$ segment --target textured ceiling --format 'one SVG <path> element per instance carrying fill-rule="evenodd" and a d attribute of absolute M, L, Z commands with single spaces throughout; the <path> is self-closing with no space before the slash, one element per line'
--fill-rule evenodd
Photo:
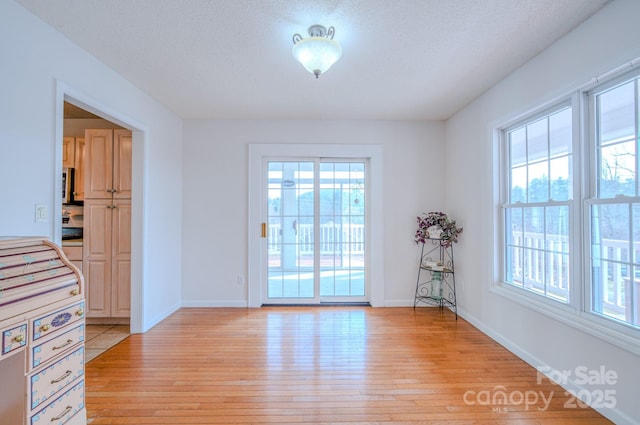
<path fill-rule="evenodd" d="M 217 0 L 15 0 L 184 119 L 350 119 L 423 120 L 446 119 L 601 8 L 608 0 Z M 292 34 L 307 36 L 307 28 L 314 23 L 335 27 L 335 39 L 343 48 L 343 58 L 317 80 L 292 58 Z"/>

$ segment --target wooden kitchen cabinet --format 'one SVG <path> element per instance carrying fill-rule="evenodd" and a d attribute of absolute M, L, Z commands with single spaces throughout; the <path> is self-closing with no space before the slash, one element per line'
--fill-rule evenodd
<path fill-rule="evenodd" d="M 75 137 L 64 137 L 63 140 L 63 153 L 62 151 L 63 168 L 74 168 L 76 159 L 75 154 Z"/>
<path fill-rule="evenodd" d="M 63 137 L 63 168 L 74 168 L 75 172 L 74 177 L 74 188 L 73 199 L 76 201 L 82 201 L 84 198 L 84 167 L 84 161 L 85 143 L 83 137 Z"/>
<path fill-rule="evenodd" d="M 132 135 L 129 130 L 95 129 L 86 129 L 85 134 L 85 156 L 86 162 L 84 171 L 85 175 L 84 199 L 101 199 L 108 198 L 131 199 L 132 149 Z"/>
<path fill-rule="evenodd" d="M 85 165 L 85 139 L 82 137 L 76 137 L 75 140 L 75 179 L 74 196 L 74 200 L 79 201 L 84 200 L 84 193 L 85 177 L 84 173 Z"/>
<path fill-rule="evenodd" d="M 86 129 L 84 143 L 85 166 L 84 171 L 84 220 L 83 269 L 87 290 L 87 318 L 130 318 L 131 244 L 131 214 L 132 134 L 129 130 L 119 129 Z"/>
<path fill-rule="evenodd" d="M 84 217 L 83 272 L 87 286 L 87 318 L 122 318 L 130 316 L 131 239 L 131 199 L 86 199 L 84 205 Z"/>

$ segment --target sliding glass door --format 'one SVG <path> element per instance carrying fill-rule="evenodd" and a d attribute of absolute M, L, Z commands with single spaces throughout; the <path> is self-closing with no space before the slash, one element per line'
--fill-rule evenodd
<path fill-rule="evenodd" d="M 302 161 L 280 160 L 267 160 L 265 165 L 266 181 L 267 218 L 265 231 L 267 240 L 267 277 L 264 304 L 301 304 L 355 302 L 368 302 L 366 279 L 366 176 L 365 161 L 326 159 L 316 158 Z"/>

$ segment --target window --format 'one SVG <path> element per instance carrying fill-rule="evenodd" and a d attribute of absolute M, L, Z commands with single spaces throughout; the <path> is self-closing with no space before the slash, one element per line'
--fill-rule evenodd
<path fill-rule="evenodd" d="M 505 138 L 508 161 L 507 179 L 508 183 L 504 222 L 505 226 L 505 281 L 510 284 L 565 303 L 570 301 L 569 273 L 570 255 L 569 248 L 570 204 L 573 197 L 572 172 L 572 107 L 563 105 L 556 109 L 506 130 Z"/>
<path fill-rule="evenodd" d="M 594 173 L 595 181 L 589 202 L 590 207 L 591 299 L 590 309 L 599 315 L 639 328 L 640 324 L 640 183 L 638 176 L 639 111 L 638 102 L 638 77 L 588 93 L 591 116 L 590 137 L 594 141 L 595 167 Z"/>
<path fill-rule="evenodd" d="M 504 293 L 538 306 L 540 311 L 552 312 L 554 316 L 620 344 L 630 346 L 635 351 L 640 351 L 640 74 L 637 69 L 632 72 L 570 95 L 563 101 L 519 119 L 500 129 L 501 157 L 502 253 Z"/>

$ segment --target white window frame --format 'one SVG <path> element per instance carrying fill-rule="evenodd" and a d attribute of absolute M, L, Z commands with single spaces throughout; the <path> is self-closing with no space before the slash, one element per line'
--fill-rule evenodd
<path fill-rule="evenodd" d="M 501 220 L 501 228 L 505 231 L 505 217 L 508 209 L 519 204 L 509 202 L 510 194 L 510 155 L 508 150 L 509 140 L 509 134 L 513 131 L 524 127 L 541 119 L 545 118 L 571 107 L 572 115 L 572 123 L 575 122 L 575 114 L 576 106 L 570 97 L 556 103 L 551 106 L 541 110 L 500 129 L 501 144 L 504 159 L 501 164 L 502 175 L 501 200 L 502 209 Z M 536 202 L 526 202 L 521 204 L 523 208 L 528 208 L 538 207 L 542 208 L 567 205 L 569 212 L 569 222 L 570 228 L 568 233 L 569 241 L 569 276 L 574 276 L 574 263 L 578 257 L 574 253 L 577 246 L 574 234 L 574 224 L 577 213 L 574 203 L 574 190 L 577 184 L 573 183 L 571 195 L 568 200 L 557 201 L 551 200 Z M 575 162 L 575 151 L 577 147 L 575 131 L 572 127 L 571 154 L 571 182 L 575 182 L 579 176 Z M 558 300 L 550 296 L 540 294 L 534 291 L 527 291 L 544 299 L 565 305 L 575 305 L 576 296 L 571 284 L 567 302 Z M 515 288 L 524 289 L 513 283 L 506 283 L 507 263 L 503 262 L 501 281 Z M 505 242 L 507 235 L 503 233 L 501 258 L 506 258 Z M 547 252 L 546 246 L 543 251 Z M 546 160 L 551 161 L 552 157 Z"/>
<path fill-rule="evenodd" d="M 640 354 L 640 329 L 615 321 L 592 311 L 592 293 L 590 249 L 590 200 L 595 192 L 596 174 L 595 141 L 590 132 L 593 121 L 590 93 L 600 93 L 605 88 L 640 75 L 640 70 L 636 68 L 629 73 L 629 63 L 595 79 L 569 93 L 553 99 L 493 127 L 493 146 L 495 194 L 495 210 L 494 222 L 499 243 L 496 249 L 495 277 L 491 286 L 491 291 L 535 310 L 547 316 L 576 328 L 636 354 Z M 505 282 L 506 265 L 505 236 L 505 212 L 503 206 L 509 198 L 509 160 L 506 141 L 507 131 L 522 124 L 534 121 L 569 104 L 573 112 L 573 201 L 570 210 L 571 229 L 570 234 L 570 260 L 571 274 L 569 303 L 564 303 Z M 630 63 L 632 68 L 639 64 L 636 60 Z"/>
<path fill-rule="evenodd" d="M 624 335 L 640 340 L 640 330 L 622 322 L 617 321 L 612 318 L 608 318 L 602 314 L 593 311 L 593 285 L 591 273 L 592 268 L 591 255 L 591 236 L 592 232 L 591 215 L 591 207 L 596 204 L 617 203 L 615 198 L 611 198 L 607 203 L 608 198 L 597 198 L 597 177 L 597 159 L 595 154 L 597 145 L 595 124 L 596 120 L 595 101 L 595 96 L 632 79 L 640 78 L 640 70 L 634 70 L 605 81 L 588 90 L 582 91 L 582 98 L 585 106 L 584 121 L 584 132 L 589 151 L 588 166 L 592 172 L 586 175 L 586 192 L 583 204 L 583 215 L 585 222 L 583 233 L 583 247 L 585 254 L 584 258 L 585 294 L 583 306 L 583 310 L 594 323 L 614 330 Z M 640 196 L 630 197 L 626 196 L 621 200 L 625 203 L 630 202 L 636 203 L 640 202 Z M 636 175 L 636 181 L 640 180 L 640 175 Z"/>

